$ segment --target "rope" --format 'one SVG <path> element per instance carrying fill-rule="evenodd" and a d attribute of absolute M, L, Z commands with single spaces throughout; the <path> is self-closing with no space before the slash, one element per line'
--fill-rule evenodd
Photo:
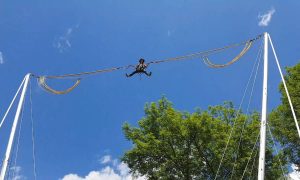
<path fill-rule="evenodd" d="M 36 180 L 37 179 L 36 166 L 35 149 L 35 145 L 34 130 L 34 124 L 33 113 L 32 92 L 32 88 L 31 81 L 29 82 L 30 86 L 30 110 L 31 126 L 31 132 L 32 148 L 32 152 L 33 168 L 34 180 Z"/>
<path fill-rule="evenodd" d="M 245 46 L 243 50 L 234 58 L 232 60 L 225 64 L 215 64 L 211 62 L 207 56 L 204 56 L 203 59 L 205 64 L 210 67 L 215 68 L 222 68 L 230 65 L 237 61 L 249 50 L 252 45 L 253 41 L 248 41 Z"/>
<path fill-rule="evenodd" d="M 273 144 L 276 154 L 280 154 L 278 152 L 278 150 L 276 146 L 275 141 L 269 126 L 269 123 L 267 123 L 268 130 L 270 134 L 271 138 L 273 142 Z M 284 174 L 284 172 L 281 160 L 280 159 L 279 157 L 278 160 L 279 158 L 279 162 L 281 169 L 283 177 L 285 177 Z"/>
<path fill-rule="evenodd" d="M 241 109 L 243 103 L 245 98 L 249 83 L 249 80 L 248 80 L 243 96 L 240 104 L 238 110 L 237 114 L 234 120 L 233 124 L 231 128 L 230 133 L 228 137 L 226 145 L 221 158 L 220 164 L 219 164 L 217 172 L 215 177 L 214 180 L 216 180 L 218 176 L 220 168 L 223 162 L 224 157 L 228 147 L 229 143 L 231 139 L 231 138 L 234 128 L 236 121 L 239 116 Z"/>
<path fill-rule="evenodd" d="M 217 179 L 220 168 L 223 162 L 223 160 L 225 156 L 225 154 L 226 152 L 230 141 L 233 133 L 236 121 L 240 113 L 242 105 L 244 101 L 245 96 L 247 91 L 250 79 L 249 79 L 245 88 L 242 99 L 241 98 L 241 102 L 238 109 L 238 112 L 234 120 L 233 126 L 231 128 L 230 133 L 228 137 L 226 145 L 222 155 L 221 160 L 218 167 L 216 175 L 214 179 L 215 180 Z"/>
<path fill-rule="evenodd" d="M 3 118 L 2 119 L 2 120 L 0 124 L 0 128 L 1 128 L 6 118 L 6 117 L 8 114 L 16 98 L 19 93 L 20 90 L 25 81 L 25 78 L 24 78 L 17 91 L 15 95 L 8 108 Z"/>
<path fill-rule="evenodd" d="M 174 57 L 161 60 L 157 60 L 151 61 L 148 63 L 146 64 L 156 64 L 160 63 L 173 61 L 184 60 L 193 58 L 197 57 L 201 57 L 204 55 L 209 55 L 214 54 L 221 51 L 231 48 L 246 44 L 249 42 L 255 41 L 262 37 L 262 35 L 260 35 L 255 38 L 241 43 L 238 43 L 230 45 L 220 48 L 213 49 L 211 50 L 198 52 L 182 56 Z M 57 79 L 58 78 L 75 77 L 79 77 L 85 75 L 90 75 L 94 74 L 110 72 L 122 69 L 127 69 L 131 67 L 136 67 L 133 65 L 128 65 L 126 66 L 116 67 L 107 69 L 91 71 L 89 72 L 85 72 L 70 74 L 61 75 L 49 76 L 44 76 L 47 78 L 53 78 Z"/>
<path fill-rule="evenodd" d="M 237 44 L 235 44 L 223 47 L 224 48 L 219 48 L 211 50 L 200 52 L 195 53 L 183 56 L 173 57 L 175 58 L 170 58 L 162 60 L 152 61 L 147 64 L 156 64 L 165 62 L 176 61 L 191 59 L 197 58 L 201 57 L 202 59 L 205 55 L 206 56 L 218 53 L 227 49 L 232 48 L 245 44 L 245 42 Z"/>
<path fill-rule="evenodd" d="M 191 54 L 160 60 L 151 61 L 147 63 L 148 65 L 152 64 L 156 64 L 166 62 L 184 60 L 199 58 L 207 58 L 207 56 L 221 52 L 227 49 L 243 45 L 245 44 L 245 46 L 241 53 L 231 61 L 225 65 L 221 65 L 223 67 L 227 66 L 235 62 L 241 58 L 250 48 L 253 42 L 261 38 L 263 36 L 259 34 L 256 38 L 245 41 L 241 43 L 238 43 L 230 45 L 220 48 L 213 49 L 211 50 L 198 52 Z M 49 76 L 36 76 L 38 79 L 40 86 L 49 92 L 56 94 L 65 94 L 71 91 L 76 87 L 77 87 L 80 82 L 80 79 L 77 79 L 76 83 L 73 86 L 66 90 L 62 91 L 58 91 L 51 88 L 45 83 L 46 79 L 72 78 L 79 77 L 80 77 L 88 75 L 93 75 L 101 73 L 105 73 L 123 69 L 127 69 L 131 67 L 136 67 L 132 65 L 128 65 L 126 66 L 116 67 L 107 69 L 91 71 L 89 72 L 85 72 L 70 74 L 59 75 Z M 207 59 L 207 60 L 203 61 L 210 67 L 215 67 L 215 66 L 219 67 L 220 65 L 216 65 L 212 63 Z"/>
<path fill-rule="evenodd" d="M 77 79 L 74 85 L 67 89 L 62 91 L 60 91 L 50 88 L 46 83 L 46 77 L 44 76 L 40 76 L 38 79 L 38 84 L 47 91 L 55 94 L 64 94 L 68 93 L 78 86 L 80 82 L 81 79 Z"/>
<path fill-rule="evenodd" d="M 255 143 L 254 144 L 251 151 L 250 156 L 248 159 L 247 163 L 243 172 L 241 179 L 242 180 L 246 172 L 248 165 L 250 161 L 256 145 L 257 145 L 258 140 L 260 133 L 261 132 L 258 132 Z M 254 164 L 257 154 L 257 150 L 256 153 L 256 154 L 254 158 L 253 164 Z M 252 168 L 250 172 L 250 176 L 252 173 L 253 166 L 252 164 Z"/>
<path fill-rule="evenodd" d="M 72 74 L 59 75 L 53 76 L 44 76 L 45 78 L 52 79 L 56 79 L 70 77 L 79 77 L 85 75 L 91 75 L 95 74 L 102 73 L 110 72 L 122 69 L 127 69 L 131 67 L 136 67 L 132 65 L 126 65 L 128 66 L 116 67 L 107 69 L 99 70 L 92 71 L 88 72 L 84 72 Z"/>
<path fill-rule="evenodd" d="M 263 43 L 261 43 L 261 45 L 257 55 L 256 60 L 253 66 L 251 74 L 248 82 L 250 82 L 250 79 L 252 79 L 252 76 L 254 72 L 256 64 L 257 64 L 257 66 L 253 82 L 250 94 L 250 96 L 247 107 L 246 112 L 246 114 L 248 114 L 253 94 L 254 88 L 256 81 L 257 76 L 260 63 L 261 60 L 262 48 Z M 237 150 L 236 151 L 238 155 L 239 150 L 243 135 L 245 127 L 245 126 L 248 121 L 246 121 L 248 120 L 244 121 L 240 135 L 238 146 Z M 234 164 L 232 170 L 231 176 L 230 179 L 233 177 L 236 164 L 237 159 L 237 155 L 236 154 Z"/>
<path fill-rule="evenodd" d="M 250 43 L 248 42 L 252 42 L 256 41 L 262 37 L 262 35 L 258 35 L 257 37 L 243 42 L 242 43 L 238 43 L 230 45 L 220 48 L 218 48 L 206 51 L 198 52 L 191 54 L 183 56 L 173 57 L 175 58 L 170 58 L 162 60 L 153 61 L 147 64 L 151 64 L 173 61 L 184 60 L 188 59 L 201 57 L 202 58 L 207 57 L 209 55 L 215 54 L 230 48 L 232 48 L 246 44 Z"/>
<path fill-rule="evenodd" d="M 258 153 L 258 151 L 256 151 L 255 154 L 253 162 L 251 167 L 250 174 L 251 176 L 250 177 L 252 177 L 252 173 L 254 168 L 255 162 L 259 159 L 256 158 Z M 249 178 L 249 179 L 250 179 L 251 178 Z M 255 178 L 254 177 L 254 179 L 255 179 Z"/>

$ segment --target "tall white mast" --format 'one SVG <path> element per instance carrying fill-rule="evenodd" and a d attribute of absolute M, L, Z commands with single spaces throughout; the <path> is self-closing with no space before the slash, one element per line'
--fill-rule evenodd
<path fill-rule="evenodd" d="M 261 121 L 260 138 L 260 148 L 259 159 L 258 176 L 258 180 L 264 180 L 265 172 L 265 160 L 266 140 L 266 135 L 267 115 L 267 99 L 268 71 L 268 34 L 266 31 L 264 34 L 264 61 L 263 88 L 262 107 Z"/>
<path fill-rule="evenodd" d="M 15 116 L 9 139 L 5 155 L 1 170 L 0 179 L 0 180 L 4 180 L 6 174 L 9 158 L 10 160 L 10 155 L 12 147 L 15 134 L 16 129 L 18 124 L 19 119 L 23 105 L 25 97 L 26 92 L 30 78 L 31 74 L 27 74 L 25 77 L 25 80 L 20 98 Z"/>

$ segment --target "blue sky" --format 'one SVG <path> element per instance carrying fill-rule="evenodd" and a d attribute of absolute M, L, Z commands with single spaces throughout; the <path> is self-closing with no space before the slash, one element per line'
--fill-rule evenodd
<path fill-rule="evenodd" d="M 179 0 L 141 1 L 107 0 L 95 1 L 72 0 L 60 1 L 13 0 L 0 2 L 0 115 L 4 113 L 25 74 L 29 72 L 42 75 L 62 74 L 100 69 L 131 64 L 135 64 L 140 57 L 150 60 L 163 59 L 224 46 L 251 38 L 266 31 L 270 33 L 282 66 L 292 66 L 299 62 L 299 54 L 300 24 L 298 23 L 300 2 L 295 0 L 286 2 L 278 1 L 241 1 L 235 0 L 219 1 Z M 227 100 L 232 100 L 237 107 L 240 102 L 258 51 L 259 43 L 256 43 L 240 61 L 225 69 L 211 69 L 204 65 L 201 59 L 188 61 L 165 63 L 148 67 L 153 74 L 151 78 L 138 76 L 128 79 L 124 75 L 132 70 L 118 71 L 86 78 L 73 92 L 60 96 L 47 93 L 38 87 L 36 80 L 32 79 L 32 91 L 37 173 L 38 179 L 49 180 L 62 178 L 71 173 L 84 177 L 91 172 L 102 172 L 106 166 L 119 175 L 123 172 L 118 169 L 120 162 L 114 161 L 132 146 L 125 138 L 121 130 L 122 124 L 126 121 L 134 125 L 144 116 L 143 109 L 146 102 L 156 101 L 164 95 L 171 101 L 177 109 L 192 112 L 197 107 L 205 109 L 210 105 L 220 104 Z M 17 163 L 20 176 L 33 179 L 32 160 L 30 112 L 29 96 L 27 96 L 22 127 Z M 270 55 L 269 96 L 269 111 L 281 102 L 278 92 L 280 77 L 275 65 L 274 58 Z M 12 112 L 0 132 L 0 153 L 3 157 L 9 131 L 12 123 L 13 114 Z M 260 111 L 262 75 L 259 71 L 252 103 L 250 109 Z M 224 61 L 224 57 L 232 57 L 236 51 L 220 56 L 212 57 L 213 62 Z M 60 88 L 71 82 L 64 80 L 49 82 L 54 86 Z M 271 18 L 265 26 L 259 24 L 263 15 L 270 12 Z M 111 160 L 103 163 L 103 157 L 109 156 Z"/>

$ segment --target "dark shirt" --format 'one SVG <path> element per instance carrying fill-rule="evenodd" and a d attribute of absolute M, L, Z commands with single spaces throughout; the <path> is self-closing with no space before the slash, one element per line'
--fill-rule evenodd
<path fill-rule="evenodd" d="M 144 71 L 147 67 L 147 65 L 143 63 L 142 65 L 141 63 L 137 65 L 136 68 L 137 71 Z"/>

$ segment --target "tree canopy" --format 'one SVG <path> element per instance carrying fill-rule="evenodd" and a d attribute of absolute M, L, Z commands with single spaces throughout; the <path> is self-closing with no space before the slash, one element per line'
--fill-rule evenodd
<path fill-rule="evenodd" d="M 281 82 L 279 88 L 281 95 L 281 104 L 275 109 L 271 112 L 269 118 L 270 124 L 274 133 L 274 135 L 281 145 L 285 154 L 288 156 L 290 162 L 295 164 L 300 168 L 300 141 L 290 107 L 283 84 Z M 293 67 L 286 68 L 287 73 L 285 76 L 287 86 L 294 108 L 296 115 L 299 121 L 300 113 L 300 63 Z"/>
<path fill-rule="evenodd" d="M 258 149 L 259 143 L 255 143 L 258 137 L 260 126 L 260 115 L 255 112 L 248 115 L 242 113 L 235 109 L 232 103 L 226 102 L 222 105 L 212 106 L 205 110 L 198 110 L 192 113 L 179 111 L 175 109 L 169 101 L 164 97 L 157 102 L 146 104 L 145 109 L 145 115 L 142 119 L 138 121 L 138 127 L 134 127 L 127 123 L 123 125 L 124 134 L 128 140 L 132 142 L 133 147 L 125 153 L 122 159 L 129 167 L 133 173 L 143 175 L 150 179 L 214 179 L 232 127 L 235 127 L 220 169 L 218 175 L 218 179 L 240 179 L 244 173 L 244 178 L 257 177 L 258 155 Z M 267 143 L 266 156 L 266 179 L 278 179 L 283 174 L 278 161 L 279 157 L 284 167 L 287 163 L 280 152 L 277 156 L 273 151 L 271 143 Z M 254 152 L 251 151 L 254 146 Z M 287 168 L 284 168 L 285 173 Z"/>

